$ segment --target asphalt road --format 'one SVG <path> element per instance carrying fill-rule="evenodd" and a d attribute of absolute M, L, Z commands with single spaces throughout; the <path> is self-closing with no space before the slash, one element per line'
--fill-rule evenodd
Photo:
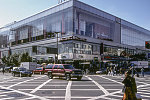
<path fill-rule="evenodd" d="M 60 79 L 56 77 L 53 78 L 55 79 L 50 79 L 45 75 L 34 75 L 31 77 L 14 77 L 9 74 L 2 75 L 2 73 L 0 73 L 0 100 L 121 100 L 123 96 L 122 90 L 123 86 L 124 85 L 120 82 L 123 80 L 124 76 L 116 76 L 96 75 L 85 75 L 80 82 L 75 79 L 70 80 L 72 81 L 67 81 L 64 79 Z M 148 76 L 143 77 L 145 78 L 137 78 L 136 76 L 136 81 L 138 89 L 138 93 L 141 94 L 141 95 L 143 99 L 141 100 L 150 100 L 150 77 Z"/>

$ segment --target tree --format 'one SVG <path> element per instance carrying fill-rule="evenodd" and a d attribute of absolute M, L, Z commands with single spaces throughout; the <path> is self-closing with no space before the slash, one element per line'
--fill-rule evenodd
<path fill-rule="evenodd" d="M 8 57 L 4 56 L 2 59 L 3 64 L 5 64 L 7 66 L 19 66 L 20 64 L 19 59 L 19 55 L 17 54 L 13 54 L 15 55 L 9 55 Z"/>
<path fill-rule="evenodd" d="M 3 64 L 5 64 L 6 66 L 7 62 L 7 57 L 5 55 L 2 59 Z"/>
<path fill-rule="evenodd" d="M 19 58 L 20 58 L 18 54 L 16 54 L 12 55 L 12 57 L 13 65 L 17 66 L 21 65 L 20 64 Z"/>
<path fill-rule="evenodd" d="M 32 56 L 31 58 L 27 52 L 25 53 L 23 53 L 21 57 L 21 60 L 19 61 L 24 62 L 32 62 Z"/>

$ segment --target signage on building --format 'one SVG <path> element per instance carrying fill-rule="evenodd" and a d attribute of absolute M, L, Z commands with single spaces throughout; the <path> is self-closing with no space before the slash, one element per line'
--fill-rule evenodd
<path fill-rule="evenodd" d="M 59 41 L 61 42 L 62 41 L 75 40 L 81 41 L 85 42 L 87 40 L 85 38 L 81 38 L 76 36 L 73 36 L 69 37 L 63 38 Z"/>
<path fill-rule="evenodd" d="M 60 54 L 60 58 L 58 59 L 73 59 L 73 54 Z"/>

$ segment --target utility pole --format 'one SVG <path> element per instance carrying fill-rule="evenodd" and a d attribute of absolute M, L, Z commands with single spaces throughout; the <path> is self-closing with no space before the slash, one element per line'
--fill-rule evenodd
<path fill-rule="evenodd" d="M 56 41 L 57 51 L 55 59 L 55 63 L 58 63 L 58 51 L 59 53 L 58 48 L 58 34 L 61 32 L 55 32 L 56 36 Z"/>

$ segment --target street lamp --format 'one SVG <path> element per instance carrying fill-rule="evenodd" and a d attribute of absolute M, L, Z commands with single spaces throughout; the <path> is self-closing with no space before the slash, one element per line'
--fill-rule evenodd
<path fill-rule="evenodd" d="M 57 46 L 56 44 L 57 48 L 57 51 L 55 59 L 55 63 L 58 63 L 58 34 L 59 33 L 61 32 L 56 32 L 54 33 L 57 34 L 56 38 L 57 40 L 56 39 Z"/>

